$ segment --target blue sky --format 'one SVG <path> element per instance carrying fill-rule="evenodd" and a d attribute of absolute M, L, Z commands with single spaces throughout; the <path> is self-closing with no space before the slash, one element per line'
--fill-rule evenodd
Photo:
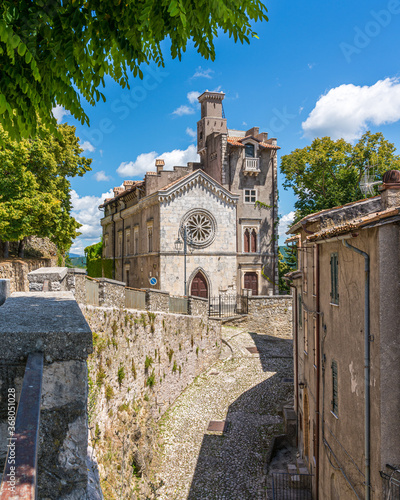
<path fill-rule="evenodd" d="M 97 207 L 107 192 L 127 179 L 142 178 L 145 171 L 153 169 L 154 157 L 167 158 L 167 165 L 182 164 L 195 159 L 195 140 L 193 136 L 200 113 L 195 96 L 207 89 L 225 91 L 224 107 L 229 128 L 246 129 L 256 125 L 277 139 L 280 146 L 279 157 L 310 144 L 313 138 L 328 135 L 354 142 L 365 130 L 380 131 L 399 148 L 400 92 L 399 56 L 400 40 L 400 1 L 338 0 L 334 2 L 279 0 L 266 1 L 270 21 L 254 25 L 260 39 L 253 38 L 250 45 L 240 45 L 222 34 L 216 41 L 216 61 L 203 60 L 193 47 L 189 47 L 180 62 L 168 57 L 168 42 L 164 45 L 165 68 L 143 68 L 145 80 L 131 79 L 131 90 L 121 88 L 108 78 L 104 92 L 108 102 L 85 107 L 92 126 L 82 126 L 60 108 L 54 111 L 59 120 L 76 126 L 87 156 L 93 158 L 92 170 L 82 178 L 72 179 L 74 215 L 83 224 L 82 235 L 71 248 L 71 252 L 82 254 L 85 246 L 99 240 L 101 232 L 99 222 L 100 214 Z M 281 233 L 289 220 L 295 200 L 293 194 L 282 187 L 282 179 L 279 174 L 279 212 L 282 216 Z"/>

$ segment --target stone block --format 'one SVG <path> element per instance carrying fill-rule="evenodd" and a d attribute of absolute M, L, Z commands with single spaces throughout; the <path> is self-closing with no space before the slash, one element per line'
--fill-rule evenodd
<path fill-rule="evenodd" d="M 8 279 L 0 279 L 0 306 L 3 305 L 6 300 L 10 295 L 10 280 Z"/>

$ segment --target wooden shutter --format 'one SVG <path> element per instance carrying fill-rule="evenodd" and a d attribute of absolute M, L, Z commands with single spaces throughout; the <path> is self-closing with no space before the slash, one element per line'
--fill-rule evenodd
<path fill-rule="evenodd" d="M 337 362 L 333 360 L 331 365 L 332 371 L 332 412 L 336 415 L 338 415 L 338 373 Z"/>

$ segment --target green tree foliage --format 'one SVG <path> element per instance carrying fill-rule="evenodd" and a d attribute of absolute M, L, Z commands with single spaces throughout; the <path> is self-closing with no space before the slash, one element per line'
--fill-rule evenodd
<path fill-rule="evenodd" d="M 69 248 L 74 238 L 79 234 L 76 230 L 81 226 L 71 215 L 70 182 L 67 178 L 84 175 L 90 168 L 91 160 L 80 156 L 82 152 L 75 134 L 75 127 L 61 124 L 58 128 L 58 137 L 54 137 L 47 128 L 40 126 L 40 136 L 28 140 L 14 141 L 0 125 L 0 141 L 3 145 L 0 149 L 0 237 L 2 241 L 19 241 L 30 235 L 50 238 L 57 246 L 60 253 L 64 254 Z"/>
<path fill-rule="evenodd" d="M 3 0 L 0 5 L 0 122 L 13 138 L 38 133 L 38 117 L 54 134 L 56 125 L 50 110 L 57 104 L 63 105 L 82 123 L 89 123 L 80 101 L 81 96 L 93 105 L 105 96 L 98 89 L 104 87 L 107 74 L 123 87 L 128 86 L 128 73 L 143 78 L 140 66 L 153 62 L 160 66 L 164 66 L 162 42 L 168 39 L 172 58 L 180 58 L 191 39 L 201 56 L 215 60 L 214 40 L 220 30 L 242 43 L 256 35 L 250 24 L 258 20 L 268 20 L 266 7 L 258 0 L 227 1 L 215 0 L 202 0 L 195 2 L 184 0 L 123 0 L 39 0 L 35 1 L 17 0 Z"/>
<path fill-rule="evenodd" d="M 279 284 L 279 293 L 290 293 L 290 287 L 283 278 L 285 274 L 297 269 L 297 255 L 296 248 L 292 247 L 280 247 L 278 251 L 278 262 Z"/>
<path fill-rule="evenodd" d="M 318 138 L 313 141 L 311 145 L 301 149 L 297 149 L 290 154 L 282 157 L 280 169 L 285 176 L 283 186 L 287 188 L 291 187 L 297 197 L 295 204 L 296 213 L 295 220 L 297 221 L 308 214 L 361 199 L 363 196 L 359 187 L 359 183 L 367 165 L 372 166 L 378 175 L 382 175 L 386 171 L 390 169 L 398 169 L 400 165 L 400 157 L 394 154 L 396 147 L 387 141 L 381 133 L 366 132 L 354 146 L 341 139 L 334 141 L 328 137 Z"/>
<path fill-rule="evenodd" d="M 97 277 L 104 277 L 112 279 L 114 278 L 114 274 L 113 269 L 114 264 L 113 259 L 106 259 L 102 257 L 103 246 L 103 242 L 101 241 L 85 248 L 84 250 L 86 258 L 86 264 L 87 272 L 88 276 L 96 278 Z"/>

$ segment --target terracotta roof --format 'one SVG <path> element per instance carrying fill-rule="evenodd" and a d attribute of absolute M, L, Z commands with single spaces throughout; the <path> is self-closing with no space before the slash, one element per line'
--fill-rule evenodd
<path fill-rule="evenodd" d="M 251 138 L 256 139 L 260 146 L 261 146 L 268 149 L 280 149 L 280 147 L 276 145 L 271 144 L 259 141 L 255 138 L 252 136 L 241 137 L 233 136 L 228 136 L 227 139 L 228 143 L 234 146 L 244 147 L 244 145 L 242 142 L 243 140 Z"/>
<path fill-rule="evenodd" d="M 374 222 L 382 220 L 400 214 L 400 208 L 396 207 L 394 208 L 389 208 L 379 212 L 375 212 L 356 219 L 351 220 L 339 225 L 328 227 L 316 232 L 313 234 L 306 237 L 306 240 L 311 242 L 317 240 L 326 239 L 353 231 Z"/>
<path fill-rule="evenodd" d="M 373 197 L 359 200 L 345 204 L 346 205 L 337 206 L 319 211 L 320 212 L 315 212 L 304 217 L 293 225 L 289 229 L 285 234 L 290 234 L 294 232 L 302 226 L 306 222 L 308 222 L 317 217 L 324 214 L 331 212 L 360 203 L 365 202 L 369 202 L 374 199 L 380 198 L 380 195 L 378 195 Z"/>
<path fill-rule="evenodd" d="M 143 179 L 139 181 L 132 181 L 132 185 L 128 186 L 130 188 L 123 191 L 116 196 L 112 198 L 106 198 L 103 203 L 104 204 L 99 205 L 99 208 L 103 208 L 106 205 L 122 197 L 134 189 L 144 184 L 144 183 Z"/>

